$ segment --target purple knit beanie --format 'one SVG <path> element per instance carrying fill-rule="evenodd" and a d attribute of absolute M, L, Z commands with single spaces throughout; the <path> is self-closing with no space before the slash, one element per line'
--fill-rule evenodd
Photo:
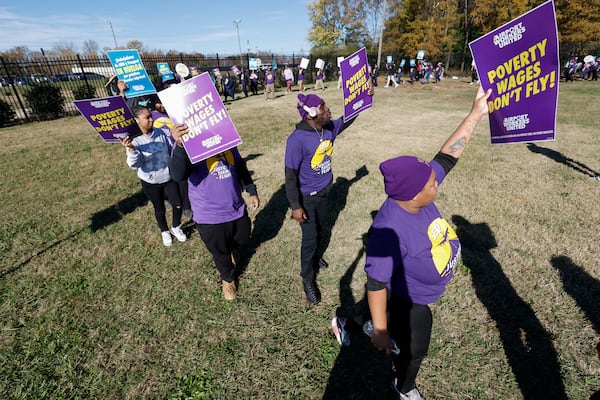
<path fill-rule="evenodd" d="M 302 107 L 305 105 L 310 108 L 312 107 L 317 108 L 324 102 L 319 96 L 313 94 L 305 95 L 301 93 L 298 96 L 298 102 L 297 107 L 300 115 L 303 120 L 308 116 L 308 112 Z"/>
<path fill-rule="evenodd" d="M 413 156 L 402 156 L 387 160 L 381 163 L 379 167 L 384 179 L 385 193 L 393 199 L 403 201 L 407 201 L 412 199 L 422 190 L 429 179 L 432 171 L 431 165 L 425 161 Z"/>

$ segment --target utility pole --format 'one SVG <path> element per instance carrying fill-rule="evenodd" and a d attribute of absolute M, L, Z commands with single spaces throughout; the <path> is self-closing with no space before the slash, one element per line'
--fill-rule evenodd
<path fill-rule="evenodd" d="M 377 66 L 379 68 L 381 60 L 382 44 L 382 42 L 384 27 L 387 1 L 385 0 L 383 1 L 382 12 L 381 25 L 380 30 L 379 45 L 378 49 Z"/>

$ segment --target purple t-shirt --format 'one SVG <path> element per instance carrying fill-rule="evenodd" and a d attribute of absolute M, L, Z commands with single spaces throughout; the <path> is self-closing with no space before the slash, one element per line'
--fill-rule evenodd
<path fill-rule="evenodd" d="M 265 80 L 266 84 L 273 84 L 275 81 L 275 74 L 269 71 L 265 75 Z"/>
<path fill-rule="evenodd" d="M 378 212 L 369 231 L 365 270 L 368 276 L 380 282 L 385 282 L 394 295 L 417 304 L 430 304 L 436 301 L 443 293 L 447 284 L 452 277 L 455 268 L 460 258 L 461 248 L 458 237 L 453 229 L 441 215 L 434 203 L 425 206 L 416 214 L 409 213 L 388 197 Z M 431 164 L 435 172 L 436 179 L 440 185 L 446 175 L 440 163 L 432 160 Z"/>
<path fill-rule="evenodd" d="M 300 188 L 301 194 L 307 196 L 312 195 L 323 189 L 332 181 L 333 177 L 331 167 L 332 161 L 333 145 L 337 136 L 343 128 L 343 119 L 339 118 L 330 122 L 321 132 L 317 132 L 304 121 L 298 124 L 295 131 L 291 133 L 287 140 L 285 155 L 285 167 L 298 171 Z"/>
<path fill-rule="evenodd" d="M 192 208 L 194 222 L 201 224 L 215 224 L 233 221 L 243 216 L 245 211 L 245 203 L 241 194 L 241 188 L 235 165 L 242 158 L 236 147 L 195 164 L 188 179 L 188 194 Z"/>

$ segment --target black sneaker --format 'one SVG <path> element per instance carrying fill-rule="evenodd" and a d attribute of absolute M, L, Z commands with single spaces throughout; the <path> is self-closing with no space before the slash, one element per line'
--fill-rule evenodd
<path fill-rule="evenodd" d="M 327 269 L 329 265 L 324 259 L 319 259 L 318 264 L 319 268 L 322 269 Z"/>
<path fill-rule="evenodd" d="M 313 305 L 314 305 L 318 304 L 321 300 L 321 295 L 319 290 L 316 284 L 313 280 L 309 280 L 307 281 L 303 281 L 303 285 L 305 294 L 308 302 Z"/>

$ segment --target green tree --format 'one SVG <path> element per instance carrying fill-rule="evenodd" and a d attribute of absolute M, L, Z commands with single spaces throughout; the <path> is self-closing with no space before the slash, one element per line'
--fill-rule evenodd
<path fill-rule="evenodd" d="M 360 46 L 366 44 L 367 38 L 366 30 L 364 22 L 364 2 L 359 0 L 316 0 L 307 6 L 312 26 L 308 33 L 308 40 L 312 44 L 312 50 L 337 50 Z"/>
<path fill-rule="evenodd" d="M 378 45 L 381 25 L 383 24 L 385 16 L 383 14 L 384 0 L 363 0 L 363 11 L 366 40 L 367 48 L 372 51 L 376 51 Z"/>
<path fill-rule="evenodd" d="M 479 28 L 481 32 L 486 33 L 504 24 L 528 11 L 537 5 L 541 4 L 544 0 L 539 1 L 521 0 L 475 0 L 475 6 L 471 12 L 473 23 Z"/>
<path fill-rule="evenodd" d="M 390 9 L 390 16 L 386 22 L 383 45 L 384 54 L 414 56 L 418 50 L 425 50 L 426 58 L 439 60 L 448 51 L 452 48 L 455 41 L 455 33 L 457 20 L 454 2 L 442 0 L 406 0 L 401 2 L 395 2 Z"/>
<path fill-rule="evenodd" d="M 565 58 L 571 55 L 578 55 L 597 54 L 600 50 L 600 37 L 599 33 L 600 25 L 600 17 L 598 10 L 600 7 L 600 0 L 571 0 L 569 1 L 556 1 L 555 5 L 557 16 L 557 22 L 559 33 L 561 56 Z"/>
<path fill-rule="evenodd" d="M 10 61 L 14 61 L 24 59 L 30 56 L 31 52 L 27 46 L 16 46 L 0 53 L 0 56 Z"/>

